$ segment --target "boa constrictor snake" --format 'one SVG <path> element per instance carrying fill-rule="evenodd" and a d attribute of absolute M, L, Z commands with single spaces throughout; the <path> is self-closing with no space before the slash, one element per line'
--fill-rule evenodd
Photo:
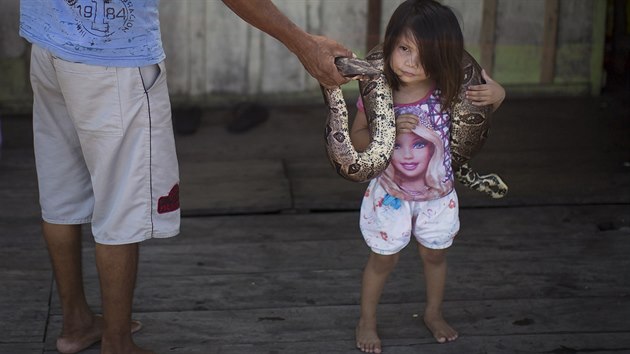
<path fill-rule="evenodd" d="M 395 118 L 393 106 L 392 92 L 383 73 L 384 57 L 381 44 L 370 51 L 364 60 L 356 58 L 336 58 L 336 64 L 343 77 L 360 78 L 359 89 L 363 101 L 371 135 L 371 142 L 363 152 L 357 152 L 352 145 L 349 134 L 348 109 L 340 87 L 329 89 L 322 88 L 325 103 L 328 108 L 325 133 L 327 156 L 339 175 L 353 182 L 366 182 L 379 175 L 388 166 L 395 142 L 396 134 Z M 508 187 L 497 174 L 480 175 L 471 168 L 468 162 L 482 147 L 487 139 L 491 121 L 492 106 L 477 107 L 464 97 L 468 86 L 485 83 L 481 75 L 481 67 L 469 53 L 465 52 L 462 63 L 464 78 L 457 100 L 451 110 L 452 123 L 450 140 L 454 175 L 458 181 L 467 187 L 487 194 L 494 198 L 500 198 L 506 195 Z"/>

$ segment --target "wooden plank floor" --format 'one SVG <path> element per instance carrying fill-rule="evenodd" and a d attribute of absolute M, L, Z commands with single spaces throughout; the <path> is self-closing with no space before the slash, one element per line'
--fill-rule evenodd
<path fill-rule="evenodd" d="M 473 161 L 478 171 L 498 171 L 511 187 L 508 197 L 497 201 L 459 187 L 462 229 L 449 253 L 449 269 L 444 314 L 461 335 L 457 342 L 441 345 L 435 342 L 421 321 L 425 289 L 420 261 L 415 246 L 407 247 L 384 292 L 379 312 L 380 332 L 386 353 L 497 353 L 630 353 L 630 103 L 614 95 L 591 99 L 535 99 L 507 101 L 495 117 L 495 126 L 484 152 Z M 335 175 L 325 158 L 322 138 L 324 114 L 321 105 L 302 107 L 272 107 L 270 120 L 248 132 L 232 136 L 223 128 L 230 111 L 220 109 L 208 110 L 196 135 L 176 136 L 181 164 L 183 217 L 180 237 L 146 241 L 142 246 L 133 316 L 146 325 L 135 337 L 138 343 L 161 353 L 358 353 L 352 340 L 359 310 L 360 276 L 369 252 L 358 231 L 358 207 L 365 185 L 348 182 Z M 28 118 L 2 117 L 4 144 L 0 165 L 0 354 L 54 353 L 54 343 L 60 329 L 61 311 L 45 246 L 40 235 L 37 190 Z M 94 263 L 94 245 L 86 225 L 84 254 L 86 290 L 91 306 L 100 312 L 98 281 Z M 100 353 L 97 344 L 84 353 Z"/>

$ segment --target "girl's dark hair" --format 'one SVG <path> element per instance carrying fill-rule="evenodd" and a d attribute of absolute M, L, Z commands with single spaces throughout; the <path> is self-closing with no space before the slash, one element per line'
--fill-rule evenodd
<path fill-rule="evenodd" d="M 386 30 L 383 48 L 385 63 L 385 74 L 389 83 L 393 90 L 397 90 L 401 84 L 400 80 L 391 68 L 391 58 L 400 38 L 405 35 L 410 35 L 416 40 L 421 62 L 426 75 L 435 81 L 437 87 L 441 92 L 443 110 L 448 109 L 455 103 L 463 78 L 462 60 L 464 51 L 463 36 L 457 19 L 451 8 L 445 6 L 434 0 L 407 0 L 397 8 L 390 19 Z"/>

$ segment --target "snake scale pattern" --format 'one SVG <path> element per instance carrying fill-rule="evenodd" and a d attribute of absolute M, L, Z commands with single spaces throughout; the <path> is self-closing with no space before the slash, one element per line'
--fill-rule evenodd
<path fill-rule="evenodd" d="M 501 198 L 507 194 L 508 187 L 498 175 L 493 173 L 485 175 L 480 175 L 469 166 L 469 162 L 481 149 L 487 139 L 490 127 L 492 114 L 492 107 L 488 105 L 482 107 L 474 106 L 465 96 L 467 88 L 472 85 L 485 84 L 481 72 L 481 67 L 468 52 L 464 52 L 462 63 L 464 74 L 464 80 L 461 86 L 457 100 L 452 109 L 452 120 L 450 141 L 451 147 L 452 162 L 455 178 L 466 187 L 488 194 L 493 198 Z"/>
<path fill-rule="evenodd" d="M 370 51 L 364 60 L 353 58 L 336 58 L 337 67 L 343 76 L 355 78 L 361 76 L 364 80 L 359 81 L 359 88 L 369 125 L 372 141 L 364 152 L 358 152 L 353 148 L 349 134 L 348 112 L 341 88 L 328 89 L 322 88 L 325 102 L 328 108 L 325 133 L 327 155 L 339 175 L 353 182 L 366 182 L 379 175 L 388 165 L 392 153 L 396 135 L 395 119 L 393 105 L 392 92 L 383 73 L 384 59 L 381 44 Z M 469 85 L 477 85 L 485 83 L 481 74 L 481 67 L 469 53 L 465 52 L 462 63 L 464 78 L 457 100 L 452 108 L 451 145 L 452 161 L 455 178 L 466 187 L 485 193 L 494 198 L 500 198 L 506 195 L 508 187 L 497 174 L 480 175 L 469 166 L 469 160 L 480 151 L 488 136 L 492 110 L 490 106 L 478 107 L 465 98 L 465 93 Z"/>
<path fill-rule="evenodd" d="M 383 52 L 378 47 L 369 52 L 365 61 L 353 58 L 339 58 L 336 64 L 345 77 L 370 76 L 370 79 L 359 81 L 359 88 L 364 104 L 370 130 L 371 142 L 363 152 L 357 152 L 351 142 L 349 132 L 348 110 L 340 87 L 329 89 L 323 88 L 324 99 L 328 109 L 325 133 L 326 145 L 328 157 L 338 174 L 351 181 L 358 182 L 366 182 L 377 176 L 388 166 L 395 142 L 396 133 L 395 118 L 393 106 L 392 92 L 383 73 Z"/>

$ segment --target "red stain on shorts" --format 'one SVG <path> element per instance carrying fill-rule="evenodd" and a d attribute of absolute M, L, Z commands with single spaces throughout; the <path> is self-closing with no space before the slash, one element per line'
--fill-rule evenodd
<path fill-rule="evenodd" d="M 167 196 L 163 196 L 159 198 L 157 212 L 160 214 L 162 214 L 178 210 L 180 208 L 179 195 L 179 184 L 175 184 L 171 189 Z"/>

